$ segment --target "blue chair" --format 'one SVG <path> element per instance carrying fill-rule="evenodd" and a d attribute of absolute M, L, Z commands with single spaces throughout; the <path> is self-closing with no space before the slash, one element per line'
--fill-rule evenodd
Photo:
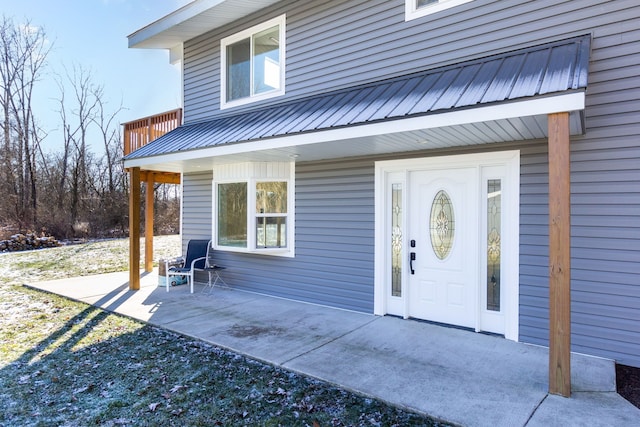
<path fill-rule="evenodd" d="M 211 247 L 211 240 L 199 240 L 195 239 L 188 242 L 187 249 L 185 256 L 179 259 L 182 261 L 180 265 L 176 266 L 173 264 L 176 260 L 166 260 L 166 289 L 168 293 L 172 281 L 176 283 L 185 278 L 190 286 L 190 292 L 194 293 L 194 276 L 196 270 L 204 270 L 208 263 L 209 251 Z"/>

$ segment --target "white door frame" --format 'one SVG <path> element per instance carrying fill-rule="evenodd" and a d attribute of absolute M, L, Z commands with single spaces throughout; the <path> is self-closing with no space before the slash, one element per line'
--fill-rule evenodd
<path fill-rule="evenodd" d="M 390 201 L 392 184 L 401 184 L 403 191 L 402 222 L 404 229 L 403 236 L 407 236 L 406 229 L 408 222 L 408 206 L 409 172 L 413 170 L 440 170 L 464 167 L 477 167 L 479 186 L 485 185 L 487 174 L 482 172 L 499 165 L 505 172 L 503 182 L 503 204 L 504 218 L 511 219 L 503 222 L 502 239 L 503 270 L 502 275 L 502 301 L 504 306 L 505 326 L 505 338 L 517 341 L 519 333 L 519 228 L 520 178 L 520 150 L 507 151 L 383 161 L 375 162 L 375 261 L 374 284 L 374 314 L 381 315 L 400 309 L 403 317 L 409 317 L 409 297 L 408 291 L 409 257 L 410 250 L 408 238 L 403 238 L 402 245 L 403 254 L 402 277 L 403 289 L 401 298 L 391 297 L 389 293 L 391 264 L 390 255 Z M 486 227 L 486 215 L 482 212 L 478 217 L 480 234 L 479 241 L 485 242 L 487 237 L 481 237 Z M 477 298 L 476 331 L 482 331 L 481 316 L 481 298 Z M 486 265 L 486 251 L 478 251 L 478 266 Z M 478 268 L 479 283 L 484 283 L 483 268 Z M 479 194 L 484 194 L 479 187 Z M 482 208 L 483 204 L 479 204 L 478 209 Z M 391 305 L 394 309 L 388 310 Z"/>

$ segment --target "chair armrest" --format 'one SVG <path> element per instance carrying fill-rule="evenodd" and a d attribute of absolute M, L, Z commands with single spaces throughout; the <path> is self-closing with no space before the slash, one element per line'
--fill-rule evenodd
<path fill-rule="evenodd" d="M 190 267 L 190 268 L 192 272 L 195 268 L 196 270 L 195 265 L 198 261 L 205 260 L 206 260 L 207 257 L 205 256 L 203 257 L 197 258 L 193 260 Z M 206 266 L 206 261 L 205 263 L 205 268 Z"/>

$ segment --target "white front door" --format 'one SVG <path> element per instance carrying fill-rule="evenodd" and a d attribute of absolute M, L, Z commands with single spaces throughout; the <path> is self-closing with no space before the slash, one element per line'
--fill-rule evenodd
<path fill-rule="evenodd" d="M 519 189 L 520 159 L 518 150 L 488 153 L 376 162 L 376 269 L 374 307 L 375 314 L 390 314 L 408 318 L 416 318 L 500 334 L 511 340 L 518 340 L 519 294 Z"/>
<path fill-rule="evenodd" d="M 423 171 L 411 171 L 408 176 L 410 184 L 409 207 L 410 270 L 409 275 L 409 316 L 432 321 L 468 327 L 475 327 L 478 280 L 477 251 L 478 245 L 478 221 L 479 205 L 477 168 L 462 168 L 458 169 Z"/>

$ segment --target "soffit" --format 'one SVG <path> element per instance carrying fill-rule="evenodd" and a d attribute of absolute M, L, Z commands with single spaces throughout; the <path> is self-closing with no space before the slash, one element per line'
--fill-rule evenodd
<path fill-rule="evenodd" d="M 250 14 L 277 3 L 277 0 L 196 0 L 133 33 L 128 36 L 128 47 L 133 48 L 162 49 L 171 49 L 188 40 L 212 30 L 221 27 Z"/>

